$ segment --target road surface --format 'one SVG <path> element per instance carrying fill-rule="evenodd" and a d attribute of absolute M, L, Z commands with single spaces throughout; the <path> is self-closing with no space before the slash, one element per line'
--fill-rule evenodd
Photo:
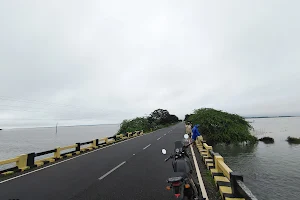
<path fill-rule="evenodd" d="M 0 200 L 16 199 L 23 200 L 128 200 L 156 200 L 172 199 L 172 192 L 165 189 L 167 185 L 166 180 L 172 172 L 171 162 L 164 162 L 166 156 L 161 154 L 161 149 L 164 148 L 169 152 L 173 152 L 174 148 L 174 141 L 183 139 L 183 135 L 185 131 L 184 123 L 181 123 L 174 126 L 166 128 L 132 139 L 101 149 L 76 157 L 49 165 L 44 168 L 40 168 L 21 177 L 16 176 L 14 179 L 4 182 L 0 182 Z"/>

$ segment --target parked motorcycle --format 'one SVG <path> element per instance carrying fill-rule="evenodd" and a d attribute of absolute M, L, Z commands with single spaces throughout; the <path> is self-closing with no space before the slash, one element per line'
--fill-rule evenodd
<path fill-rule="evenodd" d="M 172 190 L 174 193 L 176 199 L 185 200 L 198 200 L 203 198 L 199 198 L 199 194 L 200 194 L 192 177 L 193 168 L 190 160 L 188 155 L 186 151 L 187 149 L 192 143 L 184 144 L 184 142 L 182 141 L 176 141 L 175 144 L 175 148 L 174 153 L 169 156 L 169 157 L 164 160 L 167 161 L 172 158 L 172 164 L 174 173 L 173 177 L 168 178 L 167 182 L 171 185 L 167 186 L 167 190 Z M 186 133 L 183 137 L 187 140 L 189 137 Z M 161 150 L 164 155 L 168 152 L 164 149 Z"/>

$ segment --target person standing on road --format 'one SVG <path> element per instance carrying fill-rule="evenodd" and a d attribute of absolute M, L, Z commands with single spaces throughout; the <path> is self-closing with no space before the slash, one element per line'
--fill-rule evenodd
<path fill-rule="evenodd" d="M 199 125 L 200 124 L 197 124 L 193 127 L 192 132 L 192 138 L 194 141 L 198 138 L 197 137 L 201 135 L 198 129 Z"/>
<path fill-rule="evenodd" d="M 192 128 L 190 123 L 189 122 L 186 126 L 186 134 L 190 135 L 188 136 L 191 137 Z"/>

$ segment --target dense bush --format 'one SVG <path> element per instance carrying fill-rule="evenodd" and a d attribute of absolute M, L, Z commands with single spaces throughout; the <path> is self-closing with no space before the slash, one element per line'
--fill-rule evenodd
<path fill-rule="evenodd" d="M 297 138 L 288 136 L 287 141 L 291 144 L 300 144 L 300 138 Z"/>
<path fill-rule="evenodd" d="M 242 117 L 236 114 L 232 114 L 218 110 L 210 108 L 204 108 L 195 110 L 193 114 L 189 116 L 187 120 L 192 122 L 194 124 L 200 124 L 199 131 L 204 137 L 208 143 L 235 143 L 248 141 L 252 142 L 256 142 L 257 138 L 250 133 L 251 125 Z"/>
<path fill-rule="evenodd" d="M 119 131 L 119 133 L 123 133 L 136 131 L 143 130 L 146 132 L 150 130 L 151 127 L 150 124 L 146 118 L 141 117 L 137 117 L 137 118 L 130 120 L 123 120 L 123 122 L 121 124 Z"/>
<path fill-rule="evenodd" d="M 134 119 L 130 120 L 123 120 L 123 121 L 120 126 L 118 133 L 123 133 L 136 131 L 143 130 L 144 132 L 148 132 L 152 130 L 156 130 L 170 125 L 172 124 L 180 121 L 177 116 L 171 114 L 166 110 L 162 109 L 158 109 L 154 111 L 148 116 L 146 117 L 138 117 Z"/>

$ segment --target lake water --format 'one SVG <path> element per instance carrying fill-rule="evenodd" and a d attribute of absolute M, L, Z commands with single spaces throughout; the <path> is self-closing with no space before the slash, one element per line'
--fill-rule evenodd
<path fill-rule="evenodd" d="M 270 136 L 275 139 L 275 144 L 265 144 L 260 141 L 257 145 L 249 146 L 245 146 L 231 145 L 227 146 L 223 145 L 218 145 L 214 147 L 214 151 L 220 153 L 224 158 L 226 163 L 232 170 L 241 172 L 244 176 L 244 182 L 250 189 L 257 198 L 263 200 L 279 199 L 300 200 L 300 145 L 290 145 L 286 140 L 287 136 L 300 137 L 300 120 L 299 116 L 294 118 L 276 118 L 254 119 L 249 119 L 249 121 L 254 121 L 251 125 L 255 128 L 254 134 L 258 137 Z"/>
<path fill-rule="evenodd" d="M 59 127 L 56 135 L 56 127 L 48 128 L 34 128 L 14 129 L 0 130 L 0 160 L 2 160 L 15 157 L 25 153 L 40 152 L 53 149 L 56 147 L 61 147 L 65 146 L 72 145 L 78 142 L 86 142 L 94 139 L 98 139 L 114 135 L 118 131 L 120 124 L 115 124 L 111 125 L 79 126 Z M 7 168 L 12 165 L 0 166 L 0 169 Z"/>

